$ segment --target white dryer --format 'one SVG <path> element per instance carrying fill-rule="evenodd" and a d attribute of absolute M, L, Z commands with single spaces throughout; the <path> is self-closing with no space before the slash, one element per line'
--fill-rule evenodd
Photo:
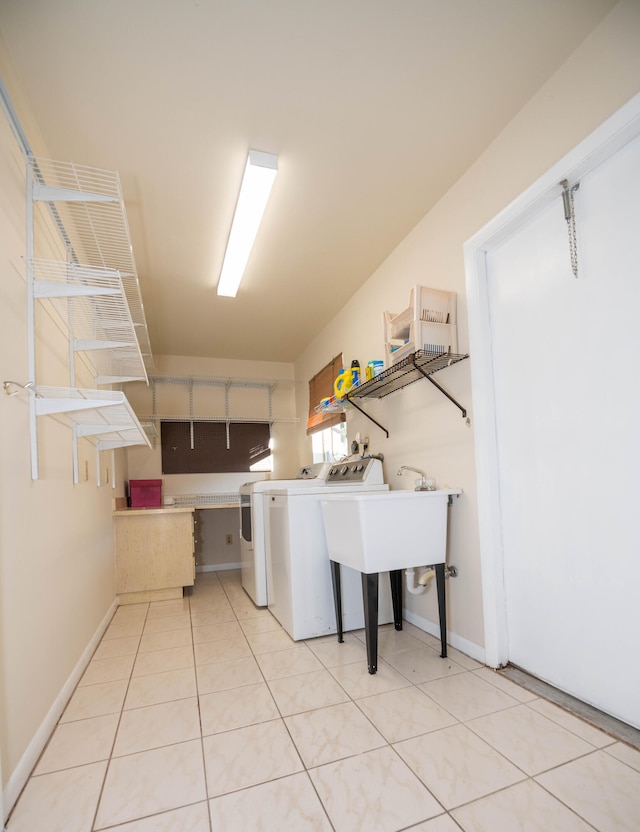
<path fill-rule="evenodd" d="M 267 606 L 268 600 L 266 569 L 266 556 L 268 541 L 268 533 L 267 529 L 268 515 L 265 506 L 267 494 L 275 489 L 296 485 L 305 487 L 316 482 L 324 483 L 326 475 L 332 466 L 330 462 L 320 462 L 301 467 L 293 479 L 265 480 L 244 483 L 239 489 L 240 503 L 240 528 L 241 574 L 242 586 L 257 606 Z"/>
<path fill-rule="evenodd" d="M 389 486 L 384 483 L 381 462 L 376 458 L 366 458 L 333 465 L 324 480 L 317 480 L 304 486 L 294 483 L 275 488 L 267 492 L 269 544 L 267 550 L 267 590 L 269 610 L 294 640 L 299 640 L 336 633 L 336 624 L 329 555 L 327 549 L 321 504 L 322 500 L 337 500 L 347 494 L 389 490 Z M 361 574 L 346 567 L 342 571 L 343 631 L 364 628 Z M 394 621 L 389 582 L 381 579 L 379 599 L 379 624 Z"/>

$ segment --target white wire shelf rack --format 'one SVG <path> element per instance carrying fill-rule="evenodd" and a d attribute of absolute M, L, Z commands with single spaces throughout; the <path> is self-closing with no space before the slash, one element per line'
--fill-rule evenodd
<path fill-rule="evenodd" d="M 156 425 L 152 422 L 141 420 L 140 419 L 140 423 L 145 434 L 149 440 L 157 440 L 158 436 Z"/>
<path fill-rule="evenodd" d="M 151 447 L 150 439 L 122 392 L 74 388 L 64 388 L 38 385 L 34 387 L 36 416 L 64 415 L 72 425 L 75 439 L 83 437 L 92 441 L 98 450 L 108 450 L 142 444 Z"/>
<path fill-rule="evenodd" d="M 173 498 L 177 507 L 187 507 L 192 506 L 196 507 L 217 506 L 239 506 L 239 493 L 215 493 L 213 494 L 203 494 L 175 495 Z"/>
<path fill-rule="evenodd" d="M 360 412 L 389 436 L 389 431 L 358 405 L 354 399 L 380 399 L 424 377 L 461 411 L 463 418 L 467 417 L 467 410 L 449 393 L 430 376 L 467 358 L 468 354 L 455 354 L 448 351 L 434 351 L 418 350 L 404 357 L 373 378 L 349 390 L 346 395 L 350 403 Z"/>
<path fill-rule="evenodd" d="M 319 414 L 324 413 L 342 413 L 349 409 L 350 405 L 349 400 L 345 398 L 339 399 L 332 398 L 332 400 L 324 404 L 319 404 L 314 407 L 314 411 Z"/>
<path fill-rule="evenodd" d="M 30 157 L 29 162 L 31 173 L 31 194 L 34 202 L 48 203 L 53 217 L 66 247 L 68 259 L 72 262 L 100 269 L 115 270 L 119 272 L 142 355 L 148 372 L 152 369 L 152 354 L 120 182 L 118 173 L 51 159 Z"/>
<path fill-rule="evenodd" d="M 32 383 L 29 410 L 32 479 L 39 479 L 37 420 L 42 415 L 64 414 L 72 424 L 74 483 L 78 482 L 78 440 L 83 437 L 90 438 L 96 448 L 98 480 L 100 486 L 100 451 L 142 444 L 151 447 L 154 426 L 142 427 L 121 391 L 79 389 L 76 385 L 76 355 L 84 352 L 94 372 L 94 384 L 105 386 L 131 381 L 148 381 L 148 373 L 153 370 L 153 361 L 120 181 L 118 173 L 65 162 L 27 156 L 28 204 L 26 238 L 28 354 L 28 376 Z M 45 300 L 52 304 L 66 325 L 69 339 L 69 388 L 40 386 L 37 367 L 36 303 Z M 59 261 L 38 259 L 36 255 L 42 251 L 39 238 L 47 239 L 50 230 L 57 232 L 62 247 Z"/>
<path fill-rule="evenodd" d="M 244 416 L 220 415 L 190 415 L 186 414 L 178 415 L 164 415 L 160 414 L 152 415 L 146 414 L 140 417 L 143 421 L 164 422 L 207 422 L 230 423 L 263 423 L 267 424 L 284 423 L 289 423 L 293 424 L 299 422 L 299 419 L 295 417 L 282 417 L 276 416 L 266 417 Z"/>
<path fill-rule="evenodd" d="M 164 375 L 155 373 L 149 376 L 149 382 L 160 385 L 164 384 L 190 387 L 207 386 L 229 388 L 255 388 L 273 392 L 279 387 L 287 388 L 295 386 L 295 381 L 291 379 L 257 379 L 227 376 L 223 377 L 187 376 Z"/>
<path fill-rule="evenodd" d="M 136 329 L 129 307 L 121 273 L 117 270 L 100 268 L 78 264 L 36 259 L 30 261 L 35 299 L 50 299 L 67 323 L 73 351 L 89 352 L 96 371 L 96 384 L 102 385 L 147 379 L 145 364 L 137 338 Z"/>
<path fill-rule="evenodd" d="M 256 379 L 236 377 L 219 377 L 163 375 L 154 373 L 148 376 L 152 393 L 152 414 L 139 417 L 151 421 L 157 426 L 161 422 L 215 422 L 227 424 L 227 441 L 229 445 L 229 427 L 231 423 L 263 423 L 272 426 L 279 423 L 297 423 L 299 418 L 273 414 L 273 395 L 278 387 L 286 388 L 295 386 L 293 379 Z M 230 395 L 235 388 L 252 388 L 263 391 L 265 398 L 263 405 L 259 410 L 264 416 L 257 416 L 255 412 L 248 416 L 232 414 L 237 410 L 231 406 Z M 174 385 L 183 387 L 188 391 L 184 401 L 185 409 L 181 413 L 158 413 L 156 397 L 157 388 L 162 385 Z M 194 404 L 193 391 L 199 387 L 216 387 L 224 389 L 224 406 L 220 405 L 220 412 L 199 414 Z"/>

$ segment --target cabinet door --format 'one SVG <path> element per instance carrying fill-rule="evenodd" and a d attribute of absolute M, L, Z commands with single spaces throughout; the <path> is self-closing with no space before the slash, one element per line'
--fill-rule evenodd
<path fill-rule="evenodd" d="M 114 518 L 116 551 L 117 592 L 124 593 L 188 586 L 194 584 L 194 555 L 193 518 L 191 513 L 157 514 L 121 516 Z"/>

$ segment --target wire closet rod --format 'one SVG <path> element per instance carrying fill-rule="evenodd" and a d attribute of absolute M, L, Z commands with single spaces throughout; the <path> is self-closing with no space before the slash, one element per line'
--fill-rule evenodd
<path fill-rule="evenodd" d="M 295 385 L 294 379 L 256 379 L 237 377 L 216 377 L 194 376 L 184 376 L 149 374 L 149 381 L 158 384 L 181 385 L 186 386 L 190 385 L 215 386 L 224 386 L 226 385 L 268 388 L 280 384 L 286 384 Z"/>

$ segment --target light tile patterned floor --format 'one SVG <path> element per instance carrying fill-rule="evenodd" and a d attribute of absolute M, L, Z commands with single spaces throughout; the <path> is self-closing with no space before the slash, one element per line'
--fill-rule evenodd
<path fill-rule="evenodd" d="M 640 753 L 452 649 L 448 659 L 440 659 L 436 639 L 407 623 L 400 634 L 388 626 L 381 628 L 379 671 L 374 677 L 367 673 L 363 632 L 347 635 L 342 645 L 333 637 L 293 643 L 268 611 L 257 609 L 242 590 L 238 572 L 200 574 L 191 598 L 119 608 L 10 818 L 7 832 L 247 832 L 398 832 L 403 829 L 418 832 L 594 832 L 636 832 L 640 827 Z"/>

